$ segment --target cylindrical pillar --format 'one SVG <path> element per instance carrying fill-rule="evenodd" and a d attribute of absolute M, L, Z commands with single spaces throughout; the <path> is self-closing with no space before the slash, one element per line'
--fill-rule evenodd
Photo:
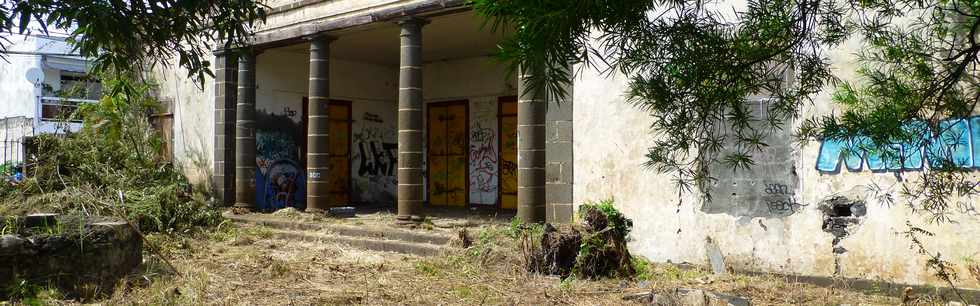
<path fill-rule="evenodd" d="M 255 191 L 256 187 L 256 161 L 255 116 L 255 56 L 250 49 L 244 49 L 241 54 L 238 61 L 238 86 L 236 112 L 235 151 L 235 207 L 251 209 L 256 209 Z"/>
<path fill-rule="evenodd" d="M 423 180 L 422 119 L 422 59 L 421 55 L 422 27 L 426 22 L 422 19 L 408 18 L 399 22 L 401 27 L 400 38 L 400 56 L 398 102 L 398 161 L 397 176 L 398 182 L 397 199 L 398 205 L 397 222 L 402 224 L 421 221 L 420 211 L 424 192 Z"/>
<path fill-rule="evenodd" d="M 543 86 L 532 86 L 530 79 L 533 72 L 523 68 L 518 78 L 518 114 L 517 141 L 518 159 L 517 163 L 518 173 L 518 208 L 517 215 L 520 220 L 526 223 L 534 223 L 544 221 L 546 213 L 546 190 L 545 186 L 546 170 L 546 124 L 547 102 L 546 96 Z"/>
<path fill-rule="evenodd" d="M 329 50 L 330 38 L 324 35 L 310 38 L 310 58 L 307 144 L 307 190 L 306 201 L 308 210 L 322 210 L 331 206 L 329 194 L 329 170 L 330 166 L 329 149 L 329 120 L 328 116 L 329 110 Z"/>

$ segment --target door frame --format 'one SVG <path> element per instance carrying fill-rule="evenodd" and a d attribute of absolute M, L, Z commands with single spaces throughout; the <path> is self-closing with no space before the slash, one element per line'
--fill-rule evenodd
<path fill-rule="evenodd" d="M 510 96 L 501 96 L 497 98 L 497 121 L 498 135 L 497 139 L 498 151 L 497 185 L 498 189 L 497 194 L 496 209 L 499 211 L 505 210 L 510 211 L 516 211 L 516 209 L 506 209 L 502 207 L 502 203 L 503 191 L 502 186 L 503 146 L 503 136 L 502 132 L 503 128 L 503 117 L 516 117 L 518 114 L 510 115 L 503 115 L 503 107 L 504 103 L 512 102 L 516 104 L 518 103 L 518 98 L 515 94 Z"/>
<path fill-rule="evenodd" d="M 348 129 L 347 134 L 348 143 L 347 148 L 347 162 L 348 166 L 347 189 L 347 195 L 348 201 L 347 206 L 354 206 L 353 195 L 353 176 L 351 172 L 352 167 L 351 162 L 353 121 L 352 112 L 352 101 L 348 100 L 334 99 L 330 99 L 328 105 L 337 104 L 347 106 Z M 306 176 L 307 166 L 308 130 L 309 107 L 308 96 L 303 96 L 301 123 L 303 127 L 302 136 L 301 151 L 302 159 L 301 164 L 303 168 L 304 176 L 304 183 L 307 178 Z M 328 121 L 333 120 L 328 117 Z M 309 192 L 307 189 L 305 192 Z"/>
<path fill-rule="evenodd" d="M 441 208 L 454 208 L 455 206 L 448 205 L 444 206 L 435 206 L 431 204 L 431 199 L 429 196 L 429 191 L 431 183 L 429 177 L 431 162 L 431 148 L 429 148 L 432 119 L 430 115 L 432 107 L 438 107 L 456 105 L 463 105 L 465 110 L 465 135 L 464 140 L 465 154 L 465 181 L 464 192 L 465 196 L 463 208 L 469 209 L 474 206 L 470 202 L 470 125 L 469 103 L 468 99 L 454 100 L 425 103 L 425 152 L 425 159 L 426 163 L 425 170 L 425 202 L 428 208 L 438 207 Z"/>

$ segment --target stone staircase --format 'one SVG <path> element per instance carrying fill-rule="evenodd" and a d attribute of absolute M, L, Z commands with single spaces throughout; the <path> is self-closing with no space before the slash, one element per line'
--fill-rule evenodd
<path fill-rule="evenodd" d="M 326 242 L 342 244 L 361 249 L 376 251 L 392 252 L 422 256 L 436 256 L 448 250 L 452 236 L 447 233 L 426 232 L 422 230 L 411 230 L 376 224 L 354 225 L 338 224 L 329 220 L 317 222 L 276 216 L 267 214 L 239 214 L 225 213 L 224 216 L 235 223 L 242 224 L 263 226 L 269 228 L 275 238 L 289 240 L 296 240 L 312 242 Z"/>

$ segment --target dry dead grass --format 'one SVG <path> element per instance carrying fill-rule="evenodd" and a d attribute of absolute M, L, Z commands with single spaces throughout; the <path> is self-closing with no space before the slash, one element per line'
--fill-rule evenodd
<path fill-rule="evenodd" d="M 788 282 L 778 277 L 737 275 L 723 279 L 713 279 L 704 271 L 677 268 L 671 265 L 651 265 L 647 270 L 647 281 L 610 279 L 598 281 L 568 280 L 524 273 L 514 245 L 504 227 L 488 227 L 475 236 L 475 245 L 465 250 L 456 250 L 442 256 L 426 258 L 390 253 L 357 250 L 337 244 L 274 240 L 269 231 L 260 227 L 236 227 L 224 224 L 217 229 L 188 236 L 152 236 L 152 240 L 161 245 L 182 275 L 174 275 L 155 259 L 149 260 L 143 273 L 121 286 L 114 296 L 101 303 L 108 305 L 449 305 L 487 304 L 492 305 L 630 305 L 621 297 L 628 293 L 680 287 L 694 287 L 748 297 L 756 305 L 894 305 L 902 303 L 899 299 Z"/>

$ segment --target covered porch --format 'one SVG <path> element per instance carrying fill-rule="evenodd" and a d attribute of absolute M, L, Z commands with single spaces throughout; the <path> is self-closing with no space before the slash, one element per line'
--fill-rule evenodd
<path fill-rule="evenodd" d="M 502 62 L 491 57 L 506 33 L 493 33 L 469 10 L 411 16 L 306 35 L 294 40 L 219 52 L 216 81 L 215 184 L 225 204 L 257 211 L 272 211 L 286 207 L 315 211 L 340 206 L 353 206 L 361 210 L 391 208 L 397 210 L 397 223 L 416 223 L 434 212 L 471 211 L 506 215 L 515 214 L 527 222 L 570 220 L 571 204 L 567 204 L 567 212 L 556 212 L 548 205 L 546 160 L 548 102 L 542 93 L 532 91 Z"/>

